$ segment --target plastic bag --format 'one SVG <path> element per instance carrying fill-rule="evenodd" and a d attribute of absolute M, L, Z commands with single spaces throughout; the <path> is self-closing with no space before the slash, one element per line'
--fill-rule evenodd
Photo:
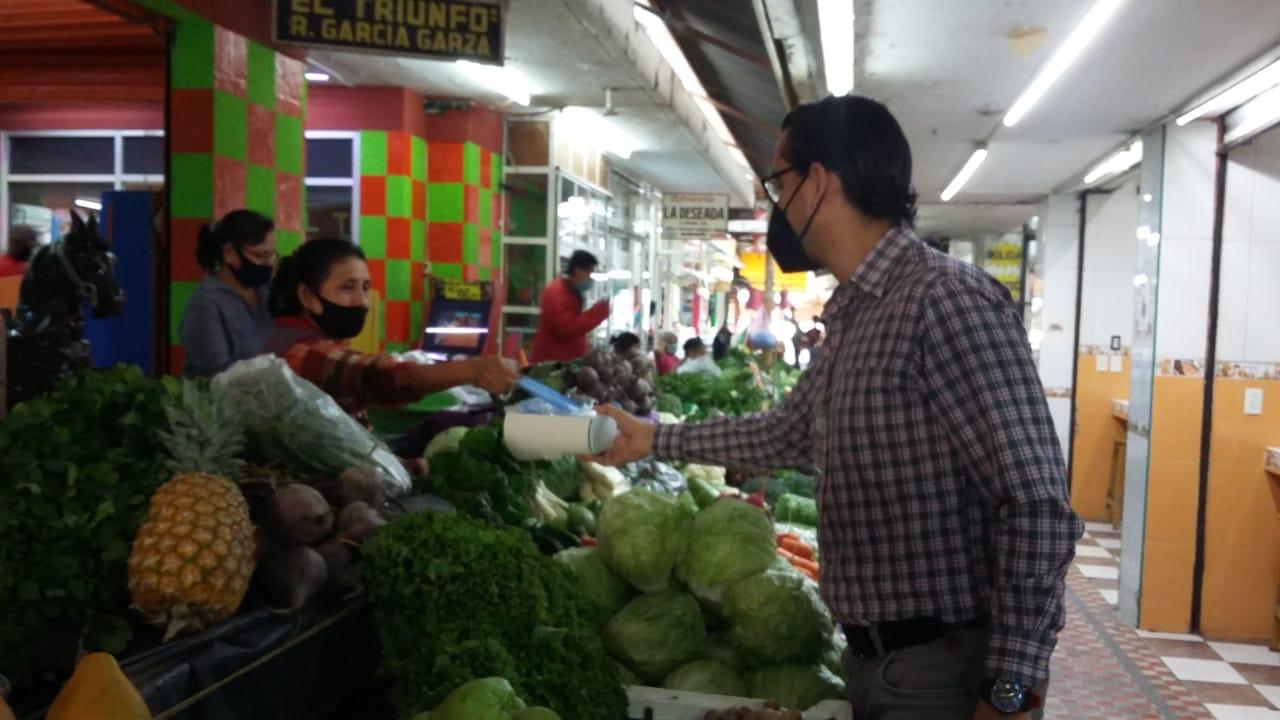
<path fill-rule="evenodd" d="M 411 478 L 397 457 L 367 429 L 343 410 L 332 397 L 308 381 L 294 374 L 282 359 L 264 355 L 237 363 L 214 379 L 213 388 L 232 397 L 254 442 L 274 458 L 286 462 L 301 472 L 333 475 L 353 466 L 366 466 L 377 471 L 388 494 L 399 497 L 411 489 Z"/>
<path fill-rule="evenodd" d="M 633 489 L 645 489 L 656 493 L 674 496 L 678 495 L 687 489 L 687 483 L 683 474 L 671 466 L 650 458 L 623 465 L 620 469 L 630 481 Z"/>

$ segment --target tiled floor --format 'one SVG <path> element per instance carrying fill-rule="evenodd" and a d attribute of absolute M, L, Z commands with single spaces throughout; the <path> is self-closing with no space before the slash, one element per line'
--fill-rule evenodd
<path fill-rule="evenodd" d="M 1118 632 L 1121 645 L 1145 676 L 1155 677 L 1162 694 L 1171 691 L 1180 696 L 1191 692 L 1204 705 L 1198 714 L 1166 715 L 1161 707 L 1155 715 L 1104 715 L 1108 718 L 1169 717 L 1211 717 L 1220 720 L 1280 720 L 1280 653 L 1271 652 L 1266 646 L 1204 641 L 1199 635 L 1134 631 L 1122 622 L 1114 612 L 1118 594 L 1119 534 L 1106 525 L 1088 523 L 1086 535 L 1077 547 L 1076 566 L 1081 574 L 1072 573 L 1069 589 L 1084 599 L 1086 608 L 1098 608 L 1093 620 L 1099 615 L 1119 626 L 1118 630 L 1108 626 L 1108 632 Z M 1055 682 L 1059 674 L 1058 656 L 1066 654 L 1069 669 L 1073 653 L 1061 643 L 1054 665 Z M 1049 716 L 1062 719 L 1093 717 L 1085 714 L 1058 714 L 1051 702 Z M 1071 639 L 1071 597 L 1068 593 L 1068 632 L 1064 632 L 1064 641 Z M 1051 691 L 1050 698 L 1054 699 L 1060 695 Z M 1106 550 L 1105 558 L 1098 550 Z"/>

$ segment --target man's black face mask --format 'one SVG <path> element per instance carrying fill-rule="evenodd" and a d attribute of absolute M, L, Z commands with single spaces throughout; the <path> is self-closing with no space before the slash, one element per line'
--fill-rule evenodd
<path fill-rule="evenodd" d="M 786 206 L 775 205 L 771 213 L 770 221 L 767 233 L 767 247 L 782 271 L 788 273 L 814 271 L 820 269 L 821 265 L 812 260 L 804 250 L 802 242 L 816 216 L 821 206 L 821 198 L 799 234 L 794 231 L 786 217 L 786 210 L 794 200 L 801 187 L 808 178 L 807 174 L 797 186 Z"/>

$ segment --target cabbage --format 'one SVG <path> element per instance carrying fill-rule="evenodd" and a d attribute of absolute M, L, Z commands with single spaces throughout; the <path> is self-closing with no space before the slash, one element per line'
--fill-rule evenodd
<path fill-rule="evenodd" d="M 512 720 L 561 720 L 560 716 L 550 709 L 543 707 L 532 707 L 518 710 L 511 716 Z"/>
<path fill-rule="evenodd" d="M 723 636 L 710 635 L 698 657 L 703 659 L 721 661 L 737 670 L 741 670 L 745 668 L 742 658 Z"/>
<path fill-rule="evenodd" d="M 844 666 L 843 655 L 847 647 L 847 643 L 842 632 L 837 631 L 832 635 L 830 643 L 822 655 L 821 664 L 840 678 L 845 679 L 847 671 Z"/>
<path fill-rule="evenodd" d="M 517 695 L 509 682 L 501 677 L 492 677 L 471 681 L 459 687 L 440 705 L 429 714 L 430 720 L 511 720 L 513 712 L 524 708 L 525 704 Z"/>
<path fill-rule="evenodd" d="M 677 575 L 699 599 L 714 605 L 720 604 L 726 592 L 735 582 L 761 572 L 772 566 L 777 558 L 776 540 L 772 523 L 763 509 L 736 498 L 722 498 L 697 515 L 691 526 L 687 552 L 677 566 Z"/>
<path fill-rule="evenodd" d="M 445 430 L 433 437 L 426 446 L 423 457 L 428 459 L 441 452 L 455 451 L 460 450 L 460 442 L 470 429 L 464 426 L 457 426 Z"/>
<path fill-rule="evenodd" d="M 727 640 L 755 666 L 796 662 L 805 663 L 816 661 L 831 641 L 833 622 L 818 593 L 817 585 L 788 566 L 776 565 L 767 570 L 735 583 L 725 595 L 723 611 L 730 624 Z"/>
<path fill-rule="evenodd" d="M 625 665 L 615 660 L 612 661 L 617 670 L 620 682 L 625 686 L 634 686 L 643 685 L 644 681 L 633 671 Z"/>
<path fill-rule="evenodd" d="M 785 709 L 806 710 L 823 701 L 843 699 L 845 691 L 844 682 L 822 666 L 781 665 L 762 669 L 748 674 L 749 697 L 766 700 L 777 700 Z"/>
<path fill-rule="evenodd" d="M 629 587 L 606 565 L 595 547 L 577 547 L 564 550 L 555 555 L 555 559 L 568 567 L 575 575 L 582 593 L 599 611 L 598 625 L 602 625 L 626 604 L 631 594 Z"/>
<path fill-rule="evenodd" d="M 600 553 L 605 561 L 619 576 L 642 592 L 656 592 L 670 588 L 670 575 L 685 546 L 689 514 L 671 497 L 643 490 L 635 490 L 607 500 L 597 519 L 597 537 Z"/>
<path fill-rule="evenodd" d="M 667 676 L 662 685 L 666 689 L 736 697 L 747 697 L 747 684 L 738 671 L 728 664 L 718 660 L 697 660 L 682 666 Z"/>
<path fill-rule="evenodd" d="M 605 627 L 603 637 L 606 649 L 617 659 L 629 667 L 646 682 L 652 683 L 660 681 L 670 672 L 685 662 L 696 658 L 707 640 L 697 600 L 687 593 L 671 590 L 636 598 L 612 618 Z"/>

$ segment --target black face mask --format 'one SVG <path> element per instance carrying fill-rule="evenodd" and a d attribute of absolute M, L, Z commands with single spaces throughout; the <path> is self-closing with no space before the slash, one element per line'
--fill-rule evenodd
<path fill-rule="evenodd" d="M 262 265 L 254 262 L 245 256 L 240 250 L 236 249 L 236 253 L 240 260 L 240 268 L 230 268 L 233 275 L 240 284 L 248 288 L 257 288 L 268 284 L 271 280 L 274 268 L 270 265 Z"/>
<path fill-rule="evenodd" d="M 800 190 L 798 185 L 786 207 L 775 206 L 772 211 L 767 232 L 767 247 L 782 271 L 788 273 L 814 271 L 820 269 L 821 265 L 812 260 L 805 251 L 802 244 L 803 238 L 808 231 L 821 205 L 821 198 L 799 235 L 794 230 L 784 214 Z"/>
<path fill-rule="evenodd" d="M 323 306 L 323 312 L 319 314 L 309 313 L 319 327 L 329 336 L 338 339 L 345 340 L 356 336 L 361 332 L 369 309 L 362 306 L 346 306 L 335 304 L 322 297 L 316 294 Z"/>

